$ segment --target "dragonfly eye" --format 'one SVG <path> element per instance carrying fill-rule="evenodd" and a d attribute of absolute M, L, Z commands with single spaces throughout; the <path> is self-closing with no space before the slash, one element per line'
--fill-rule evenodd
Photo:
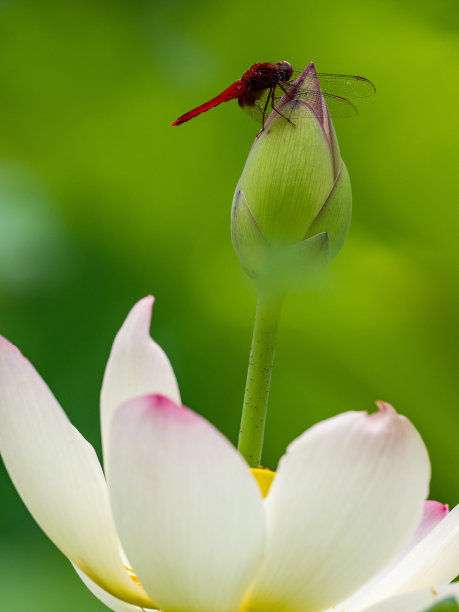
<path fill-rule="evenodd" d="M 278 68 L 279 75 L 281 80 L 285 82 L 289 80 L 291 77 L 293 73 L 293 68 L 289 62 L 283 61 L 282 62 L 278 62 L 276 65 Z"/>

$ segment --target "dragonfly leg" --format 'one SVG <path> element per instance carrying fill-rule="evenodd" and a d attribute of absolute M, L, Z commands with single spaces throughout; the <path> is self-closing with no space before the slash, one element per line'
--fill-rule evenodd
<path fill-rule="evenodd" d="M 271 89 L 270 95 L 268 96 L 268 100 L 270 96 L 271 98 L 271 104 L 272 108 L 275 112 L 286 120 L 295 127 L 296 127 L 294 123 L 287 117 L 284 115 L 279 111 L 277 109 L 274 103 L 275 98 L 274 95 L 275 88 Z M 281 85 L 281 89 L 286 93 L 285 91 Z"/>
<path fill-rule="evenodd" d="M 271 98 L 271 92 L 272 90 L 270 88 L 268 96 L 266 99 L 265 106 L 264 104 L 263 111 L 263 127 L 260 129 L 264 130 L 265 129 L 266 113 L 266 109 L 268 108 L 269 100 L 270 96 Z"/>
<path fill-rule="evenodd" d="M 263 109 L 262 120 L 262 130 L 264 130 L 264 126 L 266 118 L 266 113 L 267 109 L 271 96 L 273 93 L 273 89 L 270 89 L 268 96 L 267 96 L 265 104 Z"/>

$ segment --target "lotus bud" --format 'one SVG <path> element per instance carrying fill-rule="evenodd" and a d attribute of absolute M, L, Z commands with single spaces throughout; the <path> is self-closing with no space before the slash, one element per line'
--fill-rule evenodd
<path fill-rule="evenodd" d="M 311 266 L 330 260 L 339 252 L 346 238 L 350 225 L 352 202 L 349 175 L 340 155 L 339 146 L 313 63 L 310 63 L 277 105 L 254 142 L 236 189 L 232 209 L 232 242 L 242 266 L 251 277 L 260 278 L 272 276 L 274 270 L 284 275 L 292 274 L 296 277 Z M 311 92 L 306 100 L 294 95 L 301 88 Z"/>

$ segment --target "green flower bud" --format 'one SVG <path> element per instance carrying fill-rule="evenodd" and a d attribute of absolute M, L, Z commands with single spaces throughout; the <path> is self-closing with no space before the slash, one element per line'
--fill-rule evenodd
<path fill-rule="evenodd" d="M 250 152 L 236 189 L 232 209 L 232 239 L 235 250 L 245 271 L 254 278 L 269 277 L 273 270 L 297 276 L 306 267 L 328 261 L 336 255 L 345 241 L 350 225 L 352 202 L 349 175 L 340 155 L 338 143 L 325 101 L 320 89 L 314 65 L 310 63 L 277 106 L 256 139 Z M 312 92 L 305 98 L 295 95 L 300 89 Z"/>

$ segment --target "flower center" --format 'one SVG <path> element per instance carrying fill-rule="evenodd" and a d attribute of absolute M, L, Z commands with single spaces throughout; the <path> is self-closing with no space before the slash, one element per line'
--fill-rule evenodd
<path fill-rule="evenodd" d="M 264 498 L 267 496 L 275 476 L 275 472 L 268 469 L 269 468 L 250 468 L 250 472 L 251 471 L 257 483 Z M 125 564 L 125 568 L 129 576 L 136 585 L 142 586 L 140 581 L 133 570 Z"/>
<path fill-rule="evenodd" d="M 272 483 L 275 476 L 275 472 L 265 468 L 259 467 L 261 468 L 250 468 L 250 470 L 254 476 L 264 498 L 267 497 L 269 491 Z"/>

